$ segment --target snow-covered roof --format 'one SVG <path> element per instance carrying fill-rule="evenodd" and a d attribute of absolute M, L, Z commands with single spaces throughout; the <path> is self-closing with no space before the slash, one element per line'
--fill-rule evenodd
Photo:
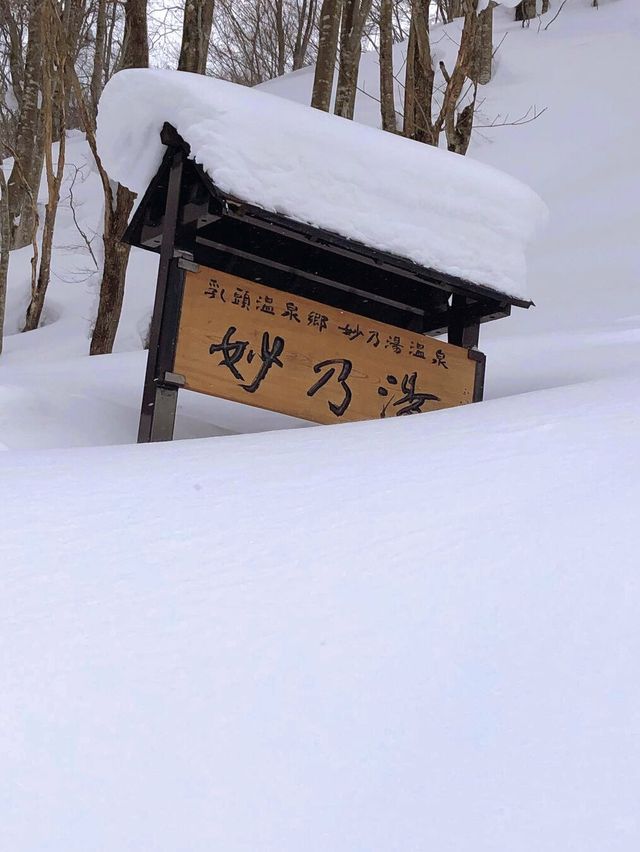
<path fill-rule="evenodd" d="M 191 154 L 223 192 L 265 209 L 319 227 L 420 264 L 518 298 L 525 298 L 525 249 L 537 226 L 544 220 L 546 208 L 534 192 L 514 178 L 476 161 L 297 104 L 267 93 L 199 75 L 165 70 L 129 69 L 114 75 L 103 92 L 98 111 L 98 149 L 109 176 L 141 194 L 158 169 L 164 151 L 159 132 L 168 121 L 191 146 Z"/>

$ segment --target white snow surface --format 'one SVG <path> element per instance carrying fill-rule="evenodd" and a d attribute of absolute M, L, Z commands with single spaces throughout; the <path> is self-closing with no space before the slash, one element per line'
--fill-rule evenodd
<path fill-rule="evenodd" d="M 270 413 L 184 391 L 180 399 L 174 444 L 135 446 L 157 256 L 132 249 L 123 315 L 113 356 L 88 357 L 99 279 L 69 208 L 72 184 L 76 217 L 99 260 L 101 187 L 82 134 L 71 133 L 43 327 L 20 335 L 29 289 L 29 250 L 11 253 L 5 346 L 0 359 L 0 755 L 0 850 L 12 852 L 300 852 L 636 852 L 640 847 L 640 684 L 640 582 L 637 530 L 640 511 L 640 220 L 640 160 L 630 140 L 640 137 L 640 119 L 628 87 L 610 85 L 612 79 L 640 80 L 640 8 L 635 0 L 568 1 L 548 31 L 560 3 L 552 0 L 550 14 L 524 29 L 497 8 L 495 78 L 483 91 L 484 125 L 499 115 L 520 116 L 533 104 L 548 110 L 535 122 L 474 132 L 470 157 L 502 167 L 535 188 L 551 208 L 550 224 L 529 253 L 534 308 L 482 327 L 480 344 L 487 355 L 486 402 L 411 418 L 316 428 Z M 376 57 L 364 54 L 355 118 L 372 126 L 378 122 Z M 263 87 L 307 103 L 312 72 L 308 68 Z M 460 25 L 432 28 L 436 60 L 449 58 Z M 396 46 L 398 72 L 407 46 Z"/>
<path fill-rule="evenodd" d="M 159 136 L 164 121 L 170 122 L 190 145 L 193 158 L 203 166 L 216 185 L 237 198 L 430 267 L 520 298 L 526 298 L 525 249 L 537 227 L 544 221 L 546 208 L 534 192 L 510 176 L 473 160 L 352 122 L 260 91 L 193 74 L 168 70 L 130 69 L 113 76 L 101 97 L 98 116 L 98 141 L 100 156 L 110 176 L 141 194 L 159 167 L 163 149 Z"/>
<path fill-rule="evenodd" d="M 640 836 L 636 795 L 640 787 L 640 693 L 635 676 L 640 649 L 637 523 L 640 464 L 637 448 L 640 384 L 637 379 L 590 384 L 490 402 L 470 414 L 464 409 L 384 422 L 182 442 L 169 445 L 4 453 L 3 480 L 12 486 L 2 516 L 3 592 L 0 597 L 2 718 L 1 847 L 12 852 L 161 851 L 244 852 L 424 852 L 540 852 L 636 850 Z"/>

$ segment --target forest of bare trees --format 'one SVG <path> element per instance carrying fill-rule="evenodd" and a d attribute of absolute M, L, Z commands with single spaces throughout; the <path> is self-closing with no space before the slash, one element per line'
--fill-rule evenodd
<path fill-rule="evenodd" d="M 24 330 L 34 329 L 40 324 L 50 276 L 55 223 L 65 165 L 65 132 L 75 129 L 85 133 L 104 192 L 102 247 L 97 253 L 100 270 L 100 293 L 90 346 L 92 355 L 112 351 L 122 306 L 129 249 L 120 241 L 136 199 L 128 189 L 111 181 L 101 164 L 95 141 L 96 115 L 101 91 L 110 77 L 121 69 L 153 65 L 211 75 L 250 86 L 315 63 L 310 106 L 353 119 L 362 51 L 373 50 L 379 53 L 380 83 L 380 124 L 384 131 L 401 134 L 425 144 L 445 146 L 458 154 L 466 154 L 473 129 L 479 88 L 490 81 L 496 47 L 492 35 L 493 0 L 189 0 L 180 8 L 160 6 L 149 0 L 0 0 L 0 177 L 0 333 L 11 249 L 32 246 L 31 298 L 25 314 Z M 431 31 L 436 22 L 449 22 L 460 18 L 459 39 L 450 68 L 433 57 Z M 549 9 L 549 0 L 521 0 L 510 14 L 525 25 Z M 39 189 L 44 176 L 47 204 L 39 206 Z M 404 44 L 393 63 L 394 45 Z"/>

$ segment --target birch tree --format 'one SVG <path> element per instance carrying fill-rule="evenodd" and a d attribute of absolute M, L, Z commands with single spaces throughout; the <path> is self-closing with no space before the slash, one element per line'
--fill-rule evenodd
<path fill-rule="evenodd" d="M 477 0 L 463 0 L 464 22 L 455 63 L 450 73 L 442 61 L 439 66 L 443 81 L 442 101 L 438 109 L 434 109 L 434 91 L 435 73 L 432 62 L 429 27 L 431 0 L 414 0 L 406 62 L 404 114 L 403 134 L 410 138 L 437 146 L 444 131 L 448 150 L 465 155 L 470 143 L 477 92 L 477 82 L 473 80 L 476 58 L 478 30 Z"/>
<path fill-rule="evenodd" d="M 471 79 L 471 72 L 474 62 L 478 25 L 477 0 L 464 0 L 463 7 L 465 14 L 460 44 L 453 71 L 450 76 L 442 64 L 441 66 L 446 82 L 446 86 L 439 118 L 444 127 L 448 150 L 461 154 L 466 154 L 470 142 L 477 91 L 477 83 L 472 84 L 472 96 L 469 102 L 463 105 L 459 102 L 467 79 Z"/>
<path fill-rule="evenodd" d="M 372 0 L 343 0 L 339 43 L 340 49 L 336 95 L 334 113 L 348 119 L 353 119 L 364 28 L 371 9 Z"/>
<path fill-rule="evenodd" d="M 39 104 L 41 88 L 44 27 L 43 22 L 46 0 L 32 0 L 29 10 L 28 39 L 24 67 L 17 135 L 13 151 L 14 163 L 8 182 L 8 191 L 11 228 L 11 248 L 20 248 L 32 242 L 37 225 L 37 202 L 44 152 L 41 130 Z"/>
<path fill-rule="evenodd" d="M 24 331 L 30 331 L 39 327 L 51 272 L 51 262 L 55 225 L 65 162 L 66 122 L 66 68 L 68 59 L 65 32 L 56 19 L 56 11 L 53 2 L 49 0 L 44 8 L 43 23 L 43 56 L 41 81 L 42 103 L 40 114 L 48 196 L 46 203 L 38 272 L 32 283 L 31 297 L 26 313 Z M 58 137 L 58 153 L 55 168 L 53 162 L 54 126 Z"/>
<path fill-rule="evenodd" d="M 342 0 L 323 0 L 319 22 L 318 51 L 315 69 L 311 103 L 312 107 L 325 111 L 330 111 L 337 52 L 340 23 L 342 12 Z"/>
<path fill-rule="evenodd" d="M 413 0 L 409 37 L 407 48 L 404 98 L 403 134 L 409 138 L 432 145 L 438 145 L 439 133 L 432 118 L 433 106 L 433 95 L 435 75 L 432 64 L 429 27 L 430 0 Z"/>
<path fill-rule="evenodd" d="M 394 92 L 393 52 L 393 0 L 381 0 L 379 8 L 379 54 L 381 121 L 383 130 L 394 133 L 397 131 Z"/>
<path fill-rule="evenodd" d="M 486 8 L 479 13 L 478 17 L 475 41 L 473 52 L 473 57 L 469 71 L 469 76 L 474 82 L 484 85 L 490 82 L 492 74 L 493 54 L 493 15 L 496 4 L 494 0 L 490 0 Z"/>

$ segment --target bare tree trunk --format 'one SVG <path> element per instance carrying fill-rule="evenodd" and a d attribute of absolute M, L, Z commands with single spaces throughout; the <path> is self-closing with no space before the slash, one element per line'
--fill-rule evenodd
<path fill-rule="evenodd" d="M 340 54 L 335 106 L 334 110 L 335 114 L 349 119 L 353 118 L 362 45 L 363 30 L 371 8 L 372 0 L 343 0 L 343 9 L 340 38 Z"/>
<path fill-rule="evenodd" d="M 37 200 L 41 174 L 43 153 L 39 131 L 39 113 L 38 104 L 42 74 L 43 32 L 43 14 L 46 0 L 34 0 L 29 23 L 29 31 L 25 63 L 23 91 L 13 167 L 8 182 L 10 217 L 12 230 L 11 241 L 13 249 L 23 247 L 30 242 L 37 224 Z"/>
<path fill-rule="evenodd" d="M 470 76 L 469 71 L 473 64 L 474 52 L 477 34 L 478 18 L 476 10 L 477 0 L 464 0 L 465 18 L 459 49 L 454 70 L 448 79 L 440 115 L 443 121 L 448 150 L 464 155 L 468 149 L 472 131 L 477 89 L 477 84 L 474 84 L 472 101 L 468 104 L 455 116 L 465 81 Z"/>
<path fill-rule="evenodd" d="M 186 0 L 184 12 L 181 50 L 177 70 L 205 74 L 208 51 L 213 19 L 214 5 L 214 0 Z"/>
<path fill-rule="evenodd" d="M 394 92 L 393 57 L 393 22 L 392 18 L 393 6 L 393 0 L 381 0 L 379 25 L 380 35 L 379 57 L 380 75 L 380 96 L 382 129 L 389 132 L 397 132 Z"/>
<path fill-rule="evenodd" d="M 5 313 L 11 236 L 11 224 L 9 208 L 8 189 L 1 160 L 0 162 L 0 354 L 2 353 L 3 343 Z"/>
<path fill-rule="evenodd" d="M 6 27 L 8 53 L 7 58 L 13 92 L 19 111 L 22 107 L 22 95 L 24 80 L 24 68 L 22 34 L 12 8 L 11 0 L 0 0 L 0 19 Z"/>
<path fill-rule="evenodd" d="M 61 133 L 59 145 L 58 161 L 54 173 L 51 154 L 51 134 L 49 128 L 45 133 L 45 144 L 47 148 L 45 152 L 48 192 L 48 199 L 45 213 L 39 269 L 36 283 L 32 290 L 30 302 L 27 309 L 23 331 L 30 331 L 35 329 L 40 325 L 47 290 L 50 279 L 53 239 L 58 207 L 65 160 L 65 129 Z M 46 116 L 45 121 L 50 122 L 50 117 Z"/>
<path fill-rule="evenodd" d="M 436 0 L 437 11 L 435 16 L 436 20 L 439 19 L 446 23 L 453 21 L 456 17 L 460 17 L 463 14 L 462 5 L 463 0 Z"/>
<path fill-rule="evenodd" d="M 433 110 L 434 75 L 429 38 L 429 0 L 413 0 L 406 70 L 404 116 L 404 135 L 415 140 L 438 146 L 441 132 L 445 132 L 448 150 L 465 155 L 470 141 L 476 100 L 477 84 L 472 82 L 467 90 L 472 92 L 472 98 L 459 111 L 460 103 L 466 98 L 465 83 L 473 74 L 478 26 L 477 0 L 462 0 L 465 19 L 460 43 L 453 72 L 449 74 L 443 62 L 439 63 L 446 84 L 440 109 L 434 119 Z"/>
<path fill-rule="evenodd" d="M 496 3 L 491 0 L 487 8 L 478 14 L 478 18 L 473 53 L 473 59 L 469 73 L 469 78 L 476 83 L 484 85 L 490 82 L 492 74 L 493 46 L 493 11 Z"/>
<path fill-rule="evenodd" d="M 97 108 L 99 99 L 104 85 L 105 57 L 105 52 L 107 29 L 107 19 L 106 0 L 98 0 L 97 11 L 95 44 L 91 82 L 90 87 L 91 99 L 94 115 L 97 115 Z"/>
<path fill-rule="evenodd" d="M 125 24 L 121 69 L 136 67 L 148 67 L 149 54 L 148 49 L 147 4 L 146 0 L 125 0 L 124 4 L 125 14 Z"/>
<path fill-rule="evenodd" d="M 311 106 L 324 111 L 330 110 L 337 50 L 340 20 L 342 9 L 342 0 L 323 0 L 320 16 L 319 29 L 319 42 L 312 95 Z"/>
<path fill-rule="evenodd" d="M 297 70 L 304 66 L 308 50 L 316 19 L 317 4 L 317 0 L 303 0 L 298 19 L 298 23 L 294 45 L 292 61 L 292 69 Z"/>
<path fill-rule="evenodd" d="M 536 0 L 523 0 L 516 6 L 515 13 L 515 21 L 527 21 L 536 17 Z"/>
<path fill-rule="evenodd" d="M 129 249 L 121 242 L 136 195 L 118 183 L 115 193 L 103 172 L 101 176 L 105 193 L 104 229 L 103 233 L 104 261 L 98 311 L 90 348 L 90 354 L 106 354 L 112 351 L 119 322 L 123 300 Z M 148 67 L 148 49 L 146 0 L 125 0 L 125 34 L 122 68 Z"/>
<path fill-rule="evenodd" d="M 113 61 L 112 57 L 114 40 L 114 36 L 118 15 L 118 3 L 112 3 L 111 13 L 108 26 L 104 58 L 104 74 L 103 79 L 105 84 L 109 80 L 113 73 L 114 67 L 117 67 L 118 62 Z"/>
<path fill-rule="evenodd" d="M 409 39 L 408 43 L 406 65 L 403 133 L 407 138 L 437 146 L 439 133 L 435 128 L 432 118 L 433 89 L 435 76 L 432 65 L 429 30 L 430 0 L 413 0 Z"/>
<path fill-rule="evenodd" d="M 284 20 L 283 0 L 274 0 L 274 29 L 276 38 L 277 62 L 277 76 L 284 75 L 286 68 L 286 40 Z"/>
<path fill-rule="evenodd" d="M 58 29 L 52 14 L 52 7 L 48 6 L 44 19 L 45 23 L 44 54 L 42 80 L 42 107 L 41 114 L 48 195 L 46 208 L 38 273 L 26 314 L 24 331 L 31 331 L 38 328 L 42 315 L 45 298 L 50 278 L 53 239 L 61 186 L 64 172 L 66 133 L 66 88 L 65 83 L 67 58 L 63 41 L 67 31 Z M 59 134 L 58 157 L 54 173 L 52 151 L 54 126 Z"/>
<path fill-rule="evenodd" d="M 83 0 L 48 0 L 45 9 L 45 49 L 48 53 L 53 50 L 57 61 L 62 61 L 65 66 L 69 63 L 74 64 L 78 60 L 80 35 L 84 11 Z M 69 103 L 70 93 L 60 67 L 55 66 L 50 69 L 50 78 L 52 82 L 52 142 L 61 137 L 62 131 L 61 120 L 66 121 L 69 111 Z M 62 30 L 58 30 L 54 14 L 62 19 Z"/>
<path fill-rule="evenodd" d="M 126 275 L 130 250 L 130 246 L 122 242 L 122 237 L 127 226 L 135 197 L 127 188 L 119 184 L 115 184 L 115 205 L 111 215 L 105 207 L 105 234 L 103 238 L 104 250 L 103 273 L 98 314 L 91 341 L 90 354 L 106 354 L 112 351 L 121 314 L 124 295 Z"/>

